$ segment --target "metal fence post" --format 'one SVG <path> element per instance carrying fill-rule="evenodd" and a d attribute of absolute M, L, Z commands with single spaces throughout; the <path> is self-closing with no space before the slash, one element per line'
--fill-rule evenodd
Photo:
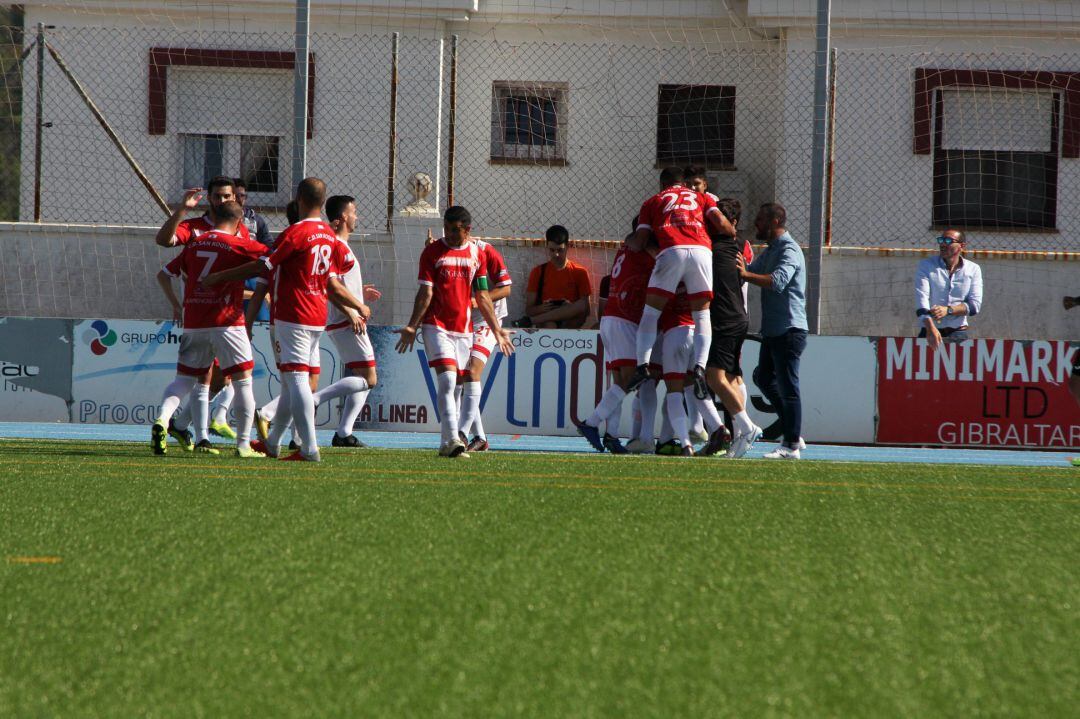
<path fill-rule="evenodd" d="M 831 0 L 818 0 L 817 5 L 813 134 L 812 139 L 812 163 L 807 290 L 807 317 L 810 333 L 820 334 L 821 287 L 823 252 L 825 233 L 825 205 L 831 52 L 830 24 Z"/>
<path fill-rule="evenodd" d="M 36 104 L 35 127 L 35 155 L 34 178 L 34 222 L 41 222 L 41 176 L 42 154 L 43 106 L 43 79 L 44 57 L 44 24 L 39 22 L 37 26 L 37 33 Z"/>
<path fill-rule="evenodd" d="M 296 5 L 294 72 L 294 95 L 293 102 L 294 110 L 292 172 L 291 181 L 294 189 L 306 175 L 306 166 L 309 66 L 310 30 L 310 7 L 309 0 L 297 0 Z"/>

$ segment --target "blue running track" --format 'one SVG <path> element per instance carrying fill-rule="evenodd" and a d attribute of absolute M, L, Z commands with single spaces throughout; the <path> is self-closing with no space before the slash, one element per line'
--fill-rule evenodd
<path fill-rule="evenodd" d="M 825 445 L 811 445 L 802 453 L 803 459 L 847 462 L 957 464 L 1029 467 L 1067 467 L 1074 453 L 1065 451 L 1027 451 L 1004 449 L 943 449 Z M 15 439 L 43 439 L 97 441 L 148 441 L 148 429 L 142 426 L 51 423 L 22 423 L 0 422 L 0 441 Z M 546 452 L 593 452 L 584 439 L 579 437 L 515 435 L 493 435 L 488 438 L 493 451 L 504 450 Z M 438 435 L 433 433 L 398 432 L 371 432 L 356 433 L 366 443 L 374 447 L 401 449 L 435 449 L 438 445 Z M 775 447 L 774 443 L 760 442 L 745 457 L 750 459 L 758 458 Z M 319 446 L 330 446 L 332 430 L 318 432 Z M 227 443 L 219 438 L 214 438 L 217 443 Z"/>

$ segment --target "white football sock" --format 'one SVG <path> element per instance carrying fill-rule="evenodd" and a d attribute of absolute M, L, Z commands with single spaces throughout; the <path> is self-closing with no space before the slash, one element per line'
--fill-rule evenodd
<path fill-rule="evenodd" d="M 341 413 L 338 426 L 336 432 L 340 437 L 345 437 L 349 436 L 353 433 L 355 423 L 367 400 L 370 390 L 364 390 L 347 396 L 343 407 Z"/>
<path fill-rule="evenodd" d="M 480 413 L 480 403 L 482 392 L 481 381 L 467 381 L 459 386 L 463 389 L 460 401 L 460 417 L 459 428 L 468 436 L 479 419 Z M 474 436 L 480 436 L 479 432 Z"/>
<path fill-rule="evenodd" d="M 688 446 L 690 443 L 688 432 L 688 424 L 685 406 L 683 397 L 681 393 L 673 392 L 666 395 L 665 404 L 669 420 L 675 437 L 680 440 L 683 446 Z"/>
<path fill-rule="evenodd" d="M 269 422 L 274 422 L 281 397 L 284 391 L 283 385 L 279 390 L 279 395 L 270 400 L 267 404 L 262 407 L 260 411 L 264 418 Z"/>
<path fill-rule="evenodd" d="M 683 392 L 690 431 L 697 433 L 704 432 L 705 428 L 703 418 L 698 406 L 692 385 L 684 388 Z"/>
<path fill-rule="evenodd" d="M 178 374 L 163 392 L 161 411 L 157 420 L 167 425 L 169 420 L 176 411 L 183 397 L 189 395 L 196 381 L 196 377 Z"/>
<path fill-rule="evenodd" d="M 235 391 L 231 382 L 223 385 L 217 394 L 211 399 L 212 417 L 212 422 L 216 424 L 226 424 L 230 407 L 235 395 Z"/>
<path fill-rule="evenodd" d="M 458 404 L 455 398 L 456 374 L 453 370 L 437 373 L 437 393 L 438 407 L 441 418 L 442 445 L 458 437 Z"/>
<path fill-rule="evenodd" d="M 657 334 L 657 325 L 661 310 L 646 304 L 643 311 L 636 336 L 636 356 L 638 365 L 648 364 L 650 359 Z"/>
<path fill-rule="evenodd" d="M 748 385 L 744 382 L 739 385 L 743 400 L 743 406 L 745 410 L 748 406 L 749 402 Z"/>
<path fill-rule="evenodd" d="M 255 402 L 251 377 L 239 379 L 234 379 L 229 387 L 235 387 L 235 393 L 237 428 L 237 447 L 244 450 L 250 446 L 250 433 L 254 418 Z"/>
<path fill-rule="evenodd" d="M 753 427 L 753 423 L 747 412 L 744 410 L 734 415 L 732 420 L 736 430 L 736 433 L 741 434 L 748 432 Z"/>
<path fill-rule="evenodd" d="M 191 416 L 196 442 L 208 440 L 209 406 L 209 386 L 197 382 L 191 393 Z"/>
<path fill-rule="evenodd" d="M 191 398 L 189 389 L 189 395 L 188 400 L 180 410 L 173 418 L 174 427 L 182 431 L 188 428 L 191 423 Z M 194 385 L 195 378 L 192 378 L 192 389 Z"/>
<path fill-rule="evenodd" d="M 612 414 L 620 411 L 625 396 L 625 391 L 617 384 L 612 384 L 605 392 L 591 415 L 585 420 L 585 424 L 593 427 L 597 427 Z"/>
<path fill-rule="evenodd" d="M 286 380 L 290 385 L 290 401 L 293 422 L 302 452 L 306 457 L 317 457 L 319 453 L 315 432 L 315 406 L 309 382 L 309 372 L 288 372 L 284 373 Z"/>
<path fill-rule="evenodd" d="M 691 389 L 686 398 L 688 405 L 695 408 L 703 424 L 703 427 L 710 435 L 723 426 L 723 421 L 714 402 L 710 399 L 706 399 L 702 400 L 695 397 Z"/>
<path fill-rule="evenodd" d="M 649 379 L 640 386 L 637 394 L 640 402 L 641 418 L 641 425 L 639 431 L 638 438 L 647 443 L 653 443 L 655 431 L 655 422 L 658 404 L 656 380 Z"/>
<path fill-rule="evenodd" d="M 621 404 L 620 407 L 607 418 L 605 426 L 605 433 L 613 437 L 618 438 L 620 437 L 620 428 L 622 411 Z"/>
<path fill-rule="evenodd" d="M 277 456 L 282 438 L 292 425 L 292 418 L 291 399 L 292 387 L 291 383 L 285 381 L 286 374 L 282 373 L 282 382 L 277 400 L 278 405 L 266 444 L 272 456 Z"/>
<path fill-rule="evenodd" d="M 708 309 L 691 312 L 694 320 L 693 355 L 693 365 L 705 368 L 711 344 L 712 332 L 710 313 Z"/>
<path fill-rule="evenodd" d="M 315 404 L 317 406 L 334 399 L 355 393 L 366 391 L 368 388 L 367 380 L 362 377 L 356 376 L 346 376 L 313 394 L 312 397 Z"/>

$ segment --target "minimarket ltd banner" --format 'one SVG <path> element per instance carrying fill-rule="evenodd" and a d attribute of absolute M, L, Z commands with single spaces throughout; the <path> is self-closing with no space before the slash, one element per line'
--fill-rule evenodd
<path fill-rule="evenodd" d="M 916 444 L 954 446 L 1019 447 L 1062 449 L 1080 447 L 1080 408 L 1067 389 L 1075 348 L 1071 342 L 975 339 L 930 349 L 926 340 L 910 338 L 882 338 L 878 340 L 877 442 L 885 444 Z"/>

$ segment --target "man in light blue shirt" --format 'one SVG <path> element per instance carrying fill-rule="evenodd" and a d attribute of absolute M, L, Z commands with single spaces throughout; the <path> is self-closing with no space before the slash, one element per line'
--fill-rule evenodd
<path fill-rule="evenodd" d="M 783 442 L 778 449 L 766 454 L 765 459 L 799 459 L 801 446 L 801 399 L 799 387 L 799 362 L 807 341 L 808 328 L 805 305 L 806 268 L 802 250 L 786 230 L 786 210 L 778 203 L 762 204 L 755 220 L 756 238 L 767 243 L 767 248 L 747 267 L 740 266 L 740 275 L 744 281 L 761 287 L 762 327 L 762 343 L 758 365 L 754 373 L 755 383 L 778 412 L 783 429 Z M 735 457 L 745 451 L 735 437 L 732 444 Z M 762 430 L 754 427 L 759 437 Z M 751 436 L 749 443 L 758 437 Z"/>
<path fill-rule="evenodd" d="M 981 310 L 983 290 L 981 268 L 974 262 L 964 259 L 962 255 L 966 247 L 966 239 L 962 231 L 948 228 L 937 240 L 940 255 L 922 260 L 919 264 L 915 283 L 916 313 L 922 326 L 918 336 L 928 338 L 930 346 L 935 349 L 944 341 L 957 342 L 968 339 L 968 318 L 977 314 Z"/>

